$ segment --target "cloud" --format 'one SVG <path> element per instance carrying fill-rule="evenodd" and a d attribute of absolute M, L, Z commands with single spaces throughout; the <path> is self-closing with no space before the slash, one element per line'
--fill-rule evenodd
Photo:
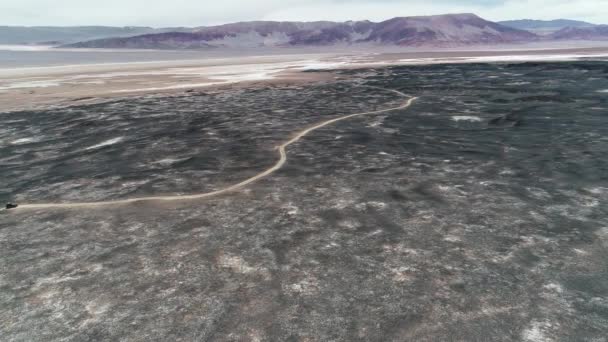
<path fill-rule="evenodd" d="M 538 19 L 551 19 L 564 18 L 594 21 L 598 23 L 608 23 L 608 0 L 506 0 L 446 1 L 410 0 L 406 1 L 390 0 L 373 1 L 357 0 L 343 0 L 331 1 L 311 0 L 292 7 L 284 7 L 276 10 L 266 15 L 265 19 L 288 20 L 296 20 L 303 17 L 307 18 L 315 16 L 320 19 L 335 20 L 360 19 L 381 20 L 397 16 L 424 15 L 451 13 L 474 13 L 491 20 L 521 19 L 525 18 Z"/>
<path fill-rule="evenodd" d="M 9 25 L 90 25 L 94 24 L 115 25 L 186 26 L 198 26 L 247 20 L 350 20 L 368 19 L 378 21 L 397 16 L 422 15 L 464 12 L 472 12 L 492 20 L 523 18 L 535 18 L 544 19 L 565 18 L 585 20 L 601 23 L 608 23 L 608 0 L 416 0 L 231 0 L 211 1 L 189 0 L 156 1 L 144 0 L 30 0 L 0 0 L 0 24 Z"/>

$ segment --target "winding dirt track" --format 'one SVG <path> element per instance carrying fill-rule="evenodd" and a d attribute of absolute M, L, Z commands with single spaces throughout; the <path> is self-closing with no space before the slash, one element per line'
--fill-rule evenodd
<path fill-rule="evenodd" d="M 10 210 L 39 209 L 53 209 L 62 208 L 66 209 L 75 208 L 96 207 L 128 204 L 147 201 L 177 201 L 203 199 L 217 196 L 237 190 L 268 176 L 272 174 L 283 167 L 287 160 L 286 148 L 295 143 L 311 132 L 336 122 L 360 116 L 378 114 L 408 108 L 418 97 L 411 97 L 397 90 L 387 89 L 368 86 L 366 87 L 379 89 L 392 92 L 404 97 L 409 98 L 405 103 L 397 107 L 348 115 L 328 120 L 315 125 L 299 132 L 292 138 L 278 147 L 280 158 L 272 167 L 252 177 L 241 182 L 222 189 L 207 193 L 187 195 L 163 196 L 159 196 L 143 197 L 119 200 L 91 202 L 55 203 L 21 204 L 16 208 Z"/>

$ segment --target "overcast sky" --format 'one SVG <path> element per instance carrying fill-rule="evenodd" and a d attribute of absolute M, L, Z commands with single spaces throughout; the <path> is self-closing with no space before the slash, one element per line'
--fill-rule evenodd
<path fill-rule="evenodd" d="M 378 21 L 398 16 L 425 15 L 449 13 L 471 12 L 491 20 L 519 19 L 523 18 L 544 19 L 567 18 L 608 24 L 608 0 L 101 0 L 0 0 L 0 25 L 140 25 L 160 27 L 165 26 L 200 26 L 248 20 L 290 20 L 299 21 L 322 20 L 336 20 L 340 21 L 368 19 Z"/>

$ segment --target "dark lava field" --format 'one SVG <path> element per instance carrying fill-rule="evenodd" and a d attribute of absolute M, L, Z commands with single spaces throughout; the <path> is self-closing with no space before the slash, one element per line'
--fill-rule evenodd
<path fill-rule="evenodd" d="M 603 341 L 608 340 L 608 62 L 581 61 L 560 63 L 461 64 L 336 71 L 337 80 L 302 86 L 274 86 L 121 99 L 99 104 L 38 111 L 0 113 L 0 198 L 1 202 L 50 203 L 110 200 L 155 195 L 193 194 L 221 189 L 253 176 L 276 163 L 278 146 L 299 131 L 327 119 L 354 113 L 400 106 L 407 98 L 365 85 L 397 90 L 419 98 L 410 108 L 338 122 L 313 132 L 288 148 L 286 167 L 244 189 L 210 199 L 162 203 L 151 202 L 94 208 L 0 211 L 0 341 Z"/>

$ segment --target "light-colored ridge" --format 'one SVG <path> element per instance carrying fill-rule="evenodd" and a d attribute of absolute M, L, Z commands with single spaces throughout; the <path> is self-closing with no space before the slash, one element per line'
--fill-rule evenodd
<path fill-rule="evenodd" d="M 213 197 L 235 191 L 266 177 L 272 174 L 283 167 L 287 160 L 287 155 L 286 148 L 291 145 L 297 142 L 303 137 L 316 130 L 339 121 L 346 120 L 354 117 L 377 114 L 408 108 L 418 97 L 411 97 L 403 104 L 397 107 L 348 115 L 324 121 L 299 132 L 292 138 L 278 147 L 279 154 L 280 158 L 273 166 L 252 177 L 238 183 L 222 189 L 206 193 L 187 195 L 159 196 L 142 197 L 129 199 L 92 202 L 54 203 L 21 204 L 16 208 L 11 210 L 37 209 L 74 208 L 96 207 L 128 204 L 149 201 L 164 201 L 162 202 L 202 199 Z M 367 86 L 369 87 L 392 92 L 404 97 L 410 97 L 400 91 Z"/>

